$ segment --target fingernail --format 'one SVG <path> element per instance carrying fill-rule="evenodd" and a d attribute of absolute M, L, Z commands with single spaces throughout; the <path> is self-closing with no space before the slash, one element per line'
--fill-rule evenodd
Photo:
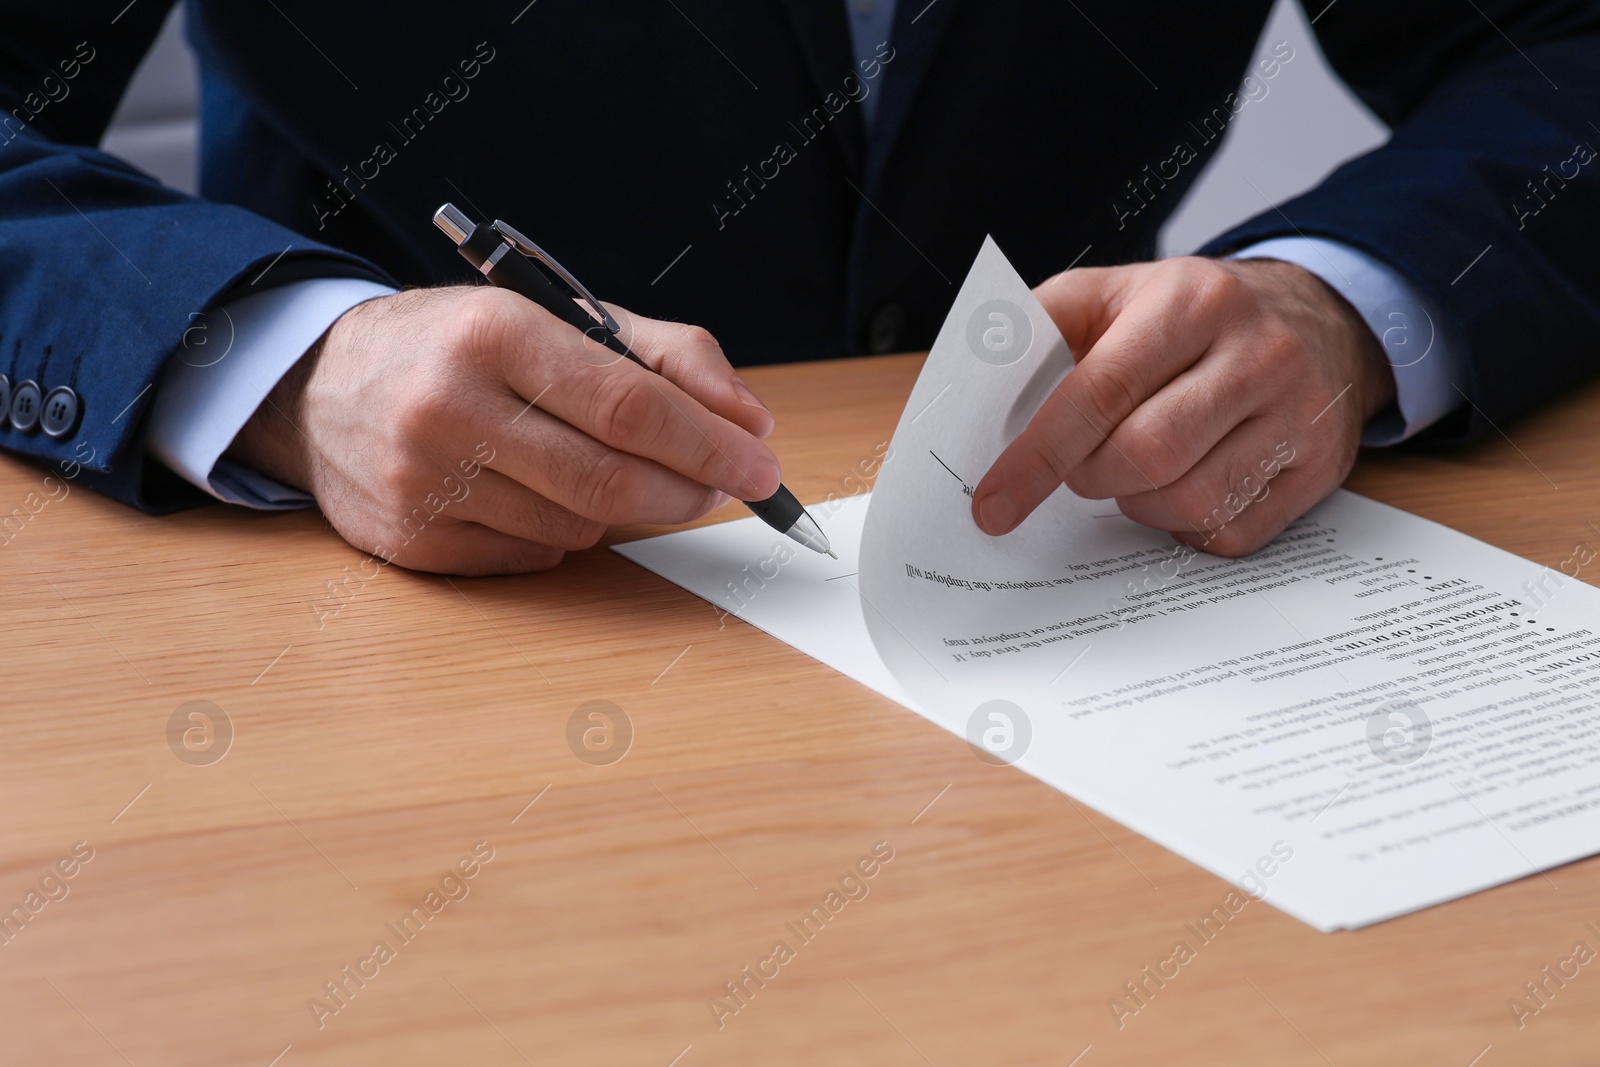
<path fill-rule="evenodd" d="M 770 410 L 748 387 L 738 376 L 732 379 L 733 389 L 745 405 L 757 408 L 770 414 Z"/>
<path fill-rule="evenodd" d="M 775 460 L 761 456 L 749 465 L 741 498 L 747 500 L 763 500 L 773 495 L 776 491 L 781 479 L 779 467 Z"/>
<path fill-rule="evenodd" d="M 994 491 L 979 502 L 978 508 L 980 523 L 984 530 L 992 535 L 999 535 L 1009 532 L 1017 523 L 1020 509 L 1014 499 L 1002 491 Z"/>

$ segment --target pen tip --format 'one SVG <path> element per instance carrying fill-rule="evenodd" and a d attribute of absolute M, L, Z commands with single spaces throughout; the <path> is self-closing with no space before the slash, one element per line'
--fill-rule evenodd
<path fill-rule="evenodd" d="M 831 548 L 827 551 L 829 555 L 836 560 L 840 559 L 839 558 L 836 553 Z"/>

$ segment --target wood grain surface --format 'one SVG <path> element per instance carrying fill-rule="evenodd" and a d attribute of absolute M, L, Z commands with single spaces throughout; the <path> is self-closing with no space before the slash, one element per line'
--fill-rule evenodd
<path fill-rule="evenodd" d="M 665 1067 L 766 1064 L 968 1065 L 1317 1064 L 1593 1064 L 1600 1055 L 1600 961 L 1584 966 L 1519 1027 L 1507 1003 L 1584 943 L 1599 949 L 1600 861 L 1588 860 L 1354 933 L 1322 935 L 1264 904 L 1251 904 L 1120 1027 L 1107 1004 L 1229 892 L 1225 882 L 1017 771 L 980 762 L 959 739 L 603 549 L 574 556 L 552 573 L 510 579 L 454 580 L 372 565 L 311 513 L 262 515 L 218 507 L 153 519 L 8 458 L 0 462 L 0 515 L 25 508 L 0 547 L 5 654 L 0 757 L 0 909 L 24 908 L 0 934 L 0 1062 L 7 1064 L 506 1064 Z M 1466 449 L 1365 455 L 1348 486 L 1556 568 L 1600 534 L 1600 388 L 1591 388 Z M 921 361 L 907 356 L 748 371 L 748 380 L 775 408 L 786 481 L 806 501 L 850 490 L 892 431 Z M 569 722 L 591 700 L 620 707 L 633 733 L 624 758 L 586 763 L 569 744 Z M 220 708 L 233 734 L 220 760 L 222 721 L 187 718 L 194 700 Z M 809 941 L 789 929 L 819 906 L 828 920 Z M 612 542 L 656 531 L 614 530 Z"/>

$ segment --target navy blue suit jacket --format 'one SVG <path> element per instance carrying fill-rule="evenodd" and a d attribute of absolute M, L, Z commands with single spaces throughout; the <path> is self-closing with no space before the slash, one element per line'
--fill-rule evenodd
<path fill-rule="evenodd" d="M 707 326 L 738 364 L 928 347 L 983 234 L 992 233 L 1030 283 L 1045 279 L 1090 246 L 1084 265 L 1150 259 L 1158 229 L 1219 144 L 1270 0 L 1210 0 L 1153 8 L 1111 0 L 1064 5 L 1002 0 L 901 3 L 877 70 L 857 67 L 838 0 L 679 0 L 678 4 L 503 0 L 479 4 L 189 0 L 186 16 L 203 74 L 201 199 L 181 195 L 93 147 L 171 2 L 0 0 L 0 371 L 44 387 L 71 383 L 83 398 L 82 424 L 65 440 L 0 428 L 0 446 L 51 463 L 82 462 L 87 483 L 141 508 L 170 509 L 200 497 L 141 454 L 141 418 L 195 314 L 224 298 L 314 275 L 351 275 L 422 284 L 469 280 L 470 271 L 429 221 L 442 200 L 515 222 L 607 298 L 638 312 Z M 1464 438 L 1574 384 L 1595 369 L 1600 333 L 1600 166 L 1574 162 L 1574 145 L 1600 139 L 1600 2 L 1339 0 L 1315 24 L 1332 65 L 1395 134 L 1385 146 L 1340 168 L 1317 188 L 1222 235 L 1208 252 L 1293 233 L 1329 236 L 1376 255 L 1433 297 L 1466 345 L 1472 403 L 1434 436 Z M 881 94 L 870 139 L 857 101 L 865 90 Z"/>

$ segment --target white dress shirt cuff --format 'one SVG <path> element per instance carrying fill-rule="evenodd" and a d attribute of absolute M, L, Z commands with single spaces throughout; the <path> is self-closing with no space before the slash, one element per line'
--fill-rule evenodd
<path fill-rule="evenodd" d="M 1229 255 L 1229 259 L 1270 258 L 1293 263 L 1317 275 L 1350 302 L 1378 338 L 1396 379 L 1397 406 L 1374 417 L 1364 429 L 1362 445 L 1396 444 L 1416 434 L 1452 412 L 1462 403 L 1466 383 L 1462 359 L 1462 347 L 1433 301 L 1386 264 L 1339 241 L 1312 237 L 1279 237 L 1255 243 Z"/>
<path fill-rule="evenodd" d="M 152 406 L 145 439 L 147 450 L 183 478 L 221 500 L 260 509 L 283 509 L 311 506 L 312 498 L 222 455 L 282 377 L 344 312 L 367 300 L 395 292 L 391 287 L 357 279 L 310 279 L 255 293 L 194 316 L 180 352 L 170 361 Z"/>

